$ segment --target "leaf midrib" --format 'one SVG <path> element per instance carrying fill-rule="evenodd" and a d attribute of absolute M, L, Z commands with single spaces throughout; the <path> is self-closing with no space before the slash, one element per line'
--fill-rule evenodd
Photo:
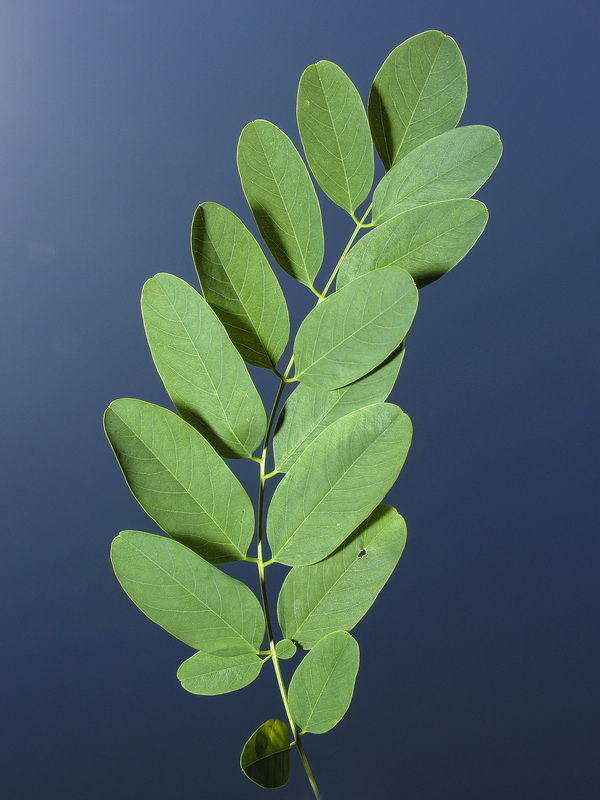
<path fill-rule="evenodd" d="M 223 282 L 232 289 L 235 296 L 235 300 L 241 308 L 243 313 L 241 317 L 248 322 L 261 346 L 262 354 L 265 356 L 271 365 L 275 365 L 268 350 L 270 341 L 264 341 L 258 328 L 254 323 L 253 319 L 249 313 L 246 305 L 233 281 L 229 280 L 229 274 L 226 267 L 226 263 L 219 250 L 213 246 L 213 249 L 223 273 L 228 280 Z M 245 273 L 252 258 L 251 245 L 247 237 L 252 235 L 246 230 L 243 235 L 247 255 L 246 260 Z M 245 344 L 246 347 L 259 355 L 261 352 Z M 260 319 L 262 321 L 264 314 L 264 305 L 261 309 Z M 261 277 L 264 278 L 263 264 L 259 269 L 261 272 Z M 232 263 L 234 259 L 230 257 L 228 264 Z M 224 310 L 233 315 L 233 312 L 226 309 Z M 244 332 L 244 328 L 239 328 L 240 331 Z M 275 332 L 276 327 L 274 324 L 273 328 Z M 234 236 L 238 234 L 234 230 Z M 257 264 L 260 259 L 256 259 Z"/>
<path fill-rule="evenodd" d="M 208 676 L 211 677 L 220 673 L 225 673 L 241 669 L 243 670 L 262 665 L 262 661 L 258 657 L 254 651 L 251 653 L 235 655 L 228 658 L 217 653 L 205 653 L 201 651 L 206 655 L 220 658 L 227 661 L 239 658 L 245 658 L 247 663 L 238 663 L 233 665 L 207 670 L 195 674 L 195 676 L 186 678 L 186 682 L 191 682 L 195 680 L 200 680 Z"/>
<path fill-rule="evenodd" d="M 288 207 L 279 182 L 276 178 L 267 155 L 260 132 L 256 133 L 263 155 L 264 160 L 269 170 L 272 179 L 275 184 L 287 218 L 293 233 L 293 238 L 296 243 L 298 252 L 301 258 L 301 265 L 305 274 L 305 278 L 309 281 L 309 285 L 313 285 L 308 272 L 307 260 L 299 241 L 295 226 L 289 212 Z M 289 156 L 286 156 L 287 163 L 289 164 Z M 286 149 L 289 149 L 287 141 L 286 143 Z M 278 244 L 280 250 L 281 248 Z"/>
<path fill-rule="evenodd" d="M 334 402 L 321 416 L 317 418 L 317 424 L 312 426 L 306 435 L 298 442 L 296 446 L 292 448 L 286 456 L 283 461 L 275 465 L 276 472 L 285 472 L 286 470 L 281 469 L 295 454 L 311 435 L 322 423 L 325 418 L 342 402 L 343 398 L 349 389 L 349 387 L 341 387 L 340 389 L 331 391 L 344 392 L 336 398 Z M 290 469 L 292 465 L 287 468 Z"/>
<path fill-rule="evenodd" d="M 419 93 L 418 98 L 411 111 L 409 120 L 405 128 L 403 136 L 398 147 L 392 157 L 391 164 L 394 164 L 395 159 L 404 144 L 416 110 L 420 103 L 433 71 L 443 43 L 444 37 L 439 40 L 439 45 L 431 63 L 427 76 Z M 410 48 L 408 51 L 408 58 L 411 75 L 412 77 L 412 69 L 410 66 Z"/>
<path fill-rule="evenodd" d="M 339 574 L 335 580 L 326 591 L 321 596 L 317 604 L 312 607 L 299 625 L 296 626 L 294 633 L 289 635 L 288 638 L 298 638 L 298 634 L 306 623 L 317 615 L 318 608 L 324 603 L 326 599 L 334 590 L 337 585 L 356 565 L 356 559 L 352 558 L 349 562 Z M 365 547 L 373 548 L 374 544 L 379 537 L 385 533 L 387 529 L 387 525 L 371 540 L 369 540 Z M 309 569 L 312 565 L 308 565 L 300 568 Z M 366 567 L 362 568 L 367 571 Z"/>
<path fill-rule="evenodd" d="M 189 340 L 198 359 L 202 366 L 205 375 L 208 380 L 228 428 L 233 437 L 234 441 L 238 443 L 242 451 L 248 456 L 250 454 L 248 449 L 238 436 L 233 427 L 230 418 L 229 412 L 222 403 L 219 391 L 207 366 L 197 347 L 196 343 L 189 333 L 183 320 L 168 294 L 159 282 L 158 287 L 177 318 L 180 327 L 185 335 L 183 338 Z M 204 299 L 200 297 L 200 306 L 205 312 L 212 311 Z M 237 360 L 238 353 L 232 345 L 232 351 L 233 360 Z M 215 320 L 219 325 L 223 325 L 215 314 Z M 223 362 L 221 359 L 221 370 L 223 373 Z M 236 371 L 239 371 L 239 364 L 236 364 Z M 223 333 L 227 336 L 225 329 L 223 327 Z M 206 303 L 205 309 L 201 304 Z M 168 369 L 174 369 L 169 365 Z"/>
<path fill-rule="evenodd" d="M 413 254 L 422 248 L 456 230 L 463 227 L 472 222 L 479 217 L 485 214 L 486 210 L 482 203 L 476 207 L 476 213 L 469 217 L 463 220 L 459 223 L 443 229 L 441 233 L 437 234 L 423 242 L 416 247 L 408 249 L 398 258 L 402 259 Z M 427 207 L 425 206 L 436 205 L 438 203 L 454 203 L 457 201 L 453 199 L 451 200 L 438 201 L 435 203 L 430 203 L 421 205 L 415 208 L 422 209 Z M 403 214 L 407 214 L 412 212 L 416 209 L 410 209 L 391 218 L 385 222 L 390 222 Z M 477 203 L 480 201 L 471 200 L 471 198 L 458 198 L 458 200 L 464 200 L 470 203 Z M 395 262 L 394 266 L 401 268 Z"/>
<path fill-rule="evenodd" d="M 344 647 L 335 659 L 335 662 L 332 667 L 328 672 L 326 680 L 323 682 L 321 690 L 318 694 L 312 706 L 305 726 L 303 726 L 303 730 L 307 730 L 310 724 L 311 719 L 315 716 L 315 711 L 327 687 L 331 680 L 333 675 L 337 668 L 348 646 L 348 642 L 344 642 Z"/>
<path fill-rule="evenodd" d="M 412 195 L 433 183 L 437 182 L 456 169 L 469 162 L 474 160 L 495 146 L 494 142 L 479 151 L 474 155 L 456 164 L 453 168 L 439 174 L 433 179 L 425 182 L 416 187 L 411 191 L 403 195 L 380 212 L 376 219 L 379 220 L 393 207 L 400 204 L 405 200 L 411 197 Z M 434 202 L 446 202 L 445 199 L 440 201 L 429 201 L 419 205 L 428 205 Z M 399 214 L 395 214 L 382 221 L 386 222 Z M 455 199 L 471 199 L 469 198 L 448 198 L 448 200 Z M 386 187 L 386 194 L 390 191 Z M 407 208 L 405 211 L 412 210 Z"/>
<path fill-rule="evenodd" d="M 396 258 L 392 266 L 402 269 L 398 261 L 404 259 L 431 243 L 436 241 L 451 232 L 467 225 L 472 222 L 480 216 L 485 216 L 487 210 L 485 206 L 479 201 L 468 198 L 457 198 L 448 200 L 438 201 L 421 205 L 407 210 L 387 220 L 378 228 L 372 232 L 376 234 L 380 231 L 384 229 L 384 226 L 390 224 L 399 217 L 405 214 L 411 214 L 418 210 L 426 209 L 429 206 L 445 203 L 456 203 L 457 201 L 463 201 L 470 204 L 477 204 L 477 212 L 453 226 L 446 228 L 440 233 L 420 244 L 416 247 L 408 250 L 404 253 Z M 349 278 L 345 284 L 340 288 L 345 288 L 351 281 L 382 267 L 371 267 L 369 270 Z M 358 243 L 357 247 L 363 242 L 368 242 L 368 235 Z M 350 275 L 352 275 L 352 261 L 349 260 L 351 267 Z M 363 245 L 364 250 L 369 245 Z M 356 252 L 353 257 L 356 261 Z M 352 252 L 349 252 L 348 259 Z"/>
<path fill-rule="evenodd" d="M 290 541 L 297 533 L 310 517 L 314 515 L 318 509 L 335 489 L 341 480 L 355 467 L 358 462 L 379 440 L 401 417 L 402 412 L 399 412 L 377 435 L 351 464 L 340 474 L 333 484 L 304 518 L 286 539 L 284 543 L 274 555 L 274 557 L 280 556 Z M 298 460 L 303 457 L 306 450 Z M 369 406 L 364 407 L 369 409 Z M 346 419 L 345 417 L 340 419 Z"/>
<path fill-rule="evenodd" d="M 351 339 L 355 337 L 365 328 L 377 323 L 380 318 L 394 309 L 395 306 L 406 298 L 410 290 L 406 290 L 401 296 L 395 299 L 393 303 L 366 323 L 355 329 L 351 335 L 341 340 L 317 359 L 312 361 L 309 366 L 302 371 L 297 373 L 294 377 L 298 378 L 311 370 L 324 359 L 336 350 L 343 346 Z"/>
<path fill-rule="evenodd" d="M 173 581 L 198 602 L 202 606 L 220 620 L 228 628 L 235 633 L 238 637 L 252 648 L 254 654 L 256 651 L 251 642 L 241 633 L 235 629 L 232 625 L 213 609 L 208 606 L 202 599 L 192 592 L 172 574 L 170 573 L 133 543 L 125 538 L 124 542 L 134 549 Z M 219 601 L 222 602 L 222 598 L 219 591 Z M 194 581 L 196 584 L 196 577 L 194 573 Z"/>
<path fill-rule="evenodd" d="M 348 206 L 352 208 L 353 202 L 350 190 L 348 175 L 345 163 L 342 157 L 342 152 L 339 139 L 335 125 L 333 123 L 333 116 L 331 112 L 329 101 L 327 97 L 319 69 L 319 64 L 316 65 L 317 77 L 323 98 L 326 105 L 329 118 L 331 121 L 331 129 L 334 135 L 338 154 L 339 161 L 342 167 L 345 184 L 346 184 L 345 189 Z"/>
<path fill-rule="evenodd" d="M 159 462 L 159 463 L 171 477 L 176 484 L 182 489 L 184 493 L 190 497 L 201 511 L 208 517 L 222 534 L 227 541 L 233 546 L 236 552 L 243 556 L 243 553 L 217 521 L 201 504 L 198 500 L 181 482 L 162 459 L 147 445 L 143 441 L 131 426 L 117 413 L 113 407 L 111 410 L 135 438 L 140 445 L 155 459 Z"/>

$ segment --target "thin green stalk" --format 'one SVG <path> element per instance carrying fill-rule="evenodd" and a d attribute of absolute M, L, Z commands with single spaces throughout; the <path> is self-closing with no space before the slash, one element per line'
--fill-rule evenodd
<path fill-rule="evenodd" d="M 280 379 L 280 383 L 269 419 L 265 435 L 260 463 L 260 476 L 257 519 L 257 559 L 261 597 L 265 618 L 271 658 L 280 693 L 290 727 L 293 739 L 296 745 L 315 798 L 320 799 L 320 793 L 310 766 L 306 753 L 300 740 L 300 736 L 289 707 L 287 692 L 276 651 L 266 586 L 265 571 L 265 563 L 263 557 L 263 544 L 264 492 L 266 480 L 265 469 L 270 437 L 280 401 L 286 384 L 286 378 L 293 365 L 293 355 L 284 374 Z"/>
<path fill-rule="evenodd" d="M 259 463 L 259 490 L 257 516 L 257 563 L 259 575 L 260 592 L 265 618 L 271 658 L 281 697 L 294 741 L 315 797 L 319 800 L 321 796 L 298 730 L 290 710 L 286 688 L 275 647 L 275 643 L 266 587 L 265 567 L 274 562 L 273 558 L 265 561 L 263 557 L 264 497 L 266 480 L 273 476 L 277 472 L 266 473 L 266 462 L 271 434 L 285 386 L 292 381 L 288 377 L 294 362 L 293 354 L 283 374 L 275 370 L 280 382 L 269 418 L 266 430 L 260 459 L 252 458 Z M 318 298 L 317 305 L 324 300 L 346 255 L 361 229 L 365 227 L 364 221 L 371 209 L 371 204 L 360 221 L 355 220 L 356 226 L 322 293 L 310 286 Z"/>
<path fill-rule="evenodd" d="M 372 209 L 372 202 L 365 212 L 361 220 L 357 222 L 356 227 L 341 255 L 325 287 L 322 292 L 317 304 L 323 301 L 334 280 L 344 259 L 351 247 L 360 231 L 364 228 L 364 221 Z"/>

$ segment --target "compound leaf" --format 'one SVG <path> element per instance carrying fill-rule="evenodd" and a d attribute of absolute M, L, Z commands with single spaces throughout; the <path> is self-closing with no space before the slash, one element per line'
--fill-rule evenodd
<path fill-rule="evenodd" d="M 321 639 L 305 657 L 295 671 L 290 683 L 288 699 L 292 716 L 303 731 L 318 734 L 327 732 L 341 720 L 351 703 L 355 681 L 359 666 L 359 648 L 355 639 L 346 631 L 336 631 Z"/>
<path fill-rule="evenodd" d="M 242 359 L 215 313 L 198 292 L 181 279 L 169 274 L 159 274 L 145 283 L 142 293 L 142 311 L 145 329 L 154 362 L 168 393 L 183 419 L 198 429 L 221 456 L 231 458 L 249 457 L 262 441 L 266 426 L 266 416 L 261 399 Z"/>
<path fill-rule="evenodd" d="M 243 748 L 240 760 L 241 769 L 249 779 L 263 788 L 271 789 L 283 787 L 289 779 L 290 771 L 290 747 L 289 732 L 286 724 L 282 721 L 275 719 L 270 719 L 258 728 L 247 741 Z"/>
<path fill-rule="evenodd" d="M 115 573 L 125 592 L 143 613 L 174 636 L 194 648 L 210 653 L 226 653 L 233 655 L 256 652 L 262 643 L 265 627 L 263 612 L 257 598 L 246 585 L 230 577 L 181 544 L 165 537 L 133 531 L 124 531 L 112 542 L 111 557 Z"/>
<path fill-rule="evenodd" d="M 202 695 L 218 695 L 238 690 L 246 686 L 256 679 L 260 672 L 264 662 L 259 656 L 253 653 L 246 653 L 234 656 L 226 656 L 203 652 L 198 652 L 184 662 L 177 671 L 177 676 L 181 682 L 184 689 L 192 693 Z"/>
<path fill-rule="evenodd" d="M 385 175 L 376 188 L 373 197 L 373 222 L 379 224 L 411 208 L 436 201 L 471 197 L 489 177 L 495 168 L 502 153 L 502 145 L 499 135 L 494 129 L 479 124 L 454 129 L 426 141 L 407 155 Z"/>
<path fill-rule="evenodd" d="M 275 367 L 285 348 L 289 337 L 289 318 L 285 298 L 277 280 L 260 246 L 239 218 L 226 208 L 216 203 L 208 202 L 198 206 L 193 219 L 191 235 L 192 252 L 201 287 L 206 300 L 218 316 L 244 360 L 256 366 L 271 368 Z"/>
<path fill-rule="evenodd" d="M 237 479 L 203 436 L 173 412 L 147 402 L 131 399 L 121 399 L 113 402 L 104 414 L 105 431 L 131 491 L 147 513 L 165 532 L 214 564 L 238 560 L 245 556 L 254 532 L 254 511 L 250 499 Z"/>
<path fill-rule="evenodd" d="M 307 169 L 291 140 L 276 126 L 264 120 L 257 120 L 245 126 L 239 140 L 237 156 L 238 167 L 243 189 L 263 239 L 279 265 L 294 278 L 311 287 L 323 260 L 324 249 L 323 230 L 319 203 Z"/>
<path fill-rule="evenodd" d="M 273 438 L 273 448 L 276 472 L 287 472 L 306 448 L 325 428 L 338 419 L 359 408 L 386 400 L 394 385 L 405 353 L 404 343 L 374 370 L 353 383 L 338 389 L 329 391 L 321 391 L 301 383 L 292 393 L 285 404 L 282 414 L 282 420 Z"/>
<path fill-rule="evenodd" d="M 352 214 L 367 196 L 371 188 L 374 172 L 373 146 L 366 114 L 358 91 L 350 79 L 340 67 L 330 61 L 321 61 L 308 67 L 300 79 L 297 101 L 297 118 L 299 131 L 308 163 L 318 183 L 331 200 Z"/>
<path fill-rule="evenodd" d="M 412 432 L 410 420 L 396 405 L 380 403 L 359 409 L 339 419 L 324 430 L 304 451 L 275 490 L 267 516 L 267 534 L 273 557 L 278 561 L 289 566 L 310 564 L 320 560 L 337 548 L 371 512 L 391 487 L 399 474 L 409 449 Z"/>
<path fill-rule="evenodd" d="M 296 368 L 295 378 L 316 389 L 327 390 L 336 389 L 357 380 L 383 362 L 401 343 L 410 327 L 418 306 L 418 294 L 413 278 L 404 270 L 392 266 L 369 271 L 330 296 L 312 310 L 300 326 L 294 345 Z"/>
<path fill-rule="evenodd" d="M 424 141 L 455 127 L 461 117 L 467 94 L 466 68 L 460 51 L 454 40 L 438 31 L 428 31 L 410 38 L 392 51 L 375 77 L 368 101 L 368 116 L 375 145 L 387 170 Z"/>
<path fill-rule="evenodd" d="M 309 649 L 325 636 L 337 630 L 351 630 L 367 612 L 393 571 L 403 551 L 406 540 L 406 523 L 392 506 L 380 505 L 372 513 L 335 552 L 314 565 L 294 567 L 287 576 L 281 589 L 278 602 L 278 618 L 284 636 L 294 640 L 301 648 Z"/>
<path fill-rule="evenodd" d="M 419 288 L 443 276 L 461 260 L 477 241 L 487 223 L 488 213 L 484 204 L 474 199 L 453 199 L 419 206 L 396 216 L 374 229 L 361 239 L 349 252 L 343 262 L 338 275 L 337 286 L 341 288 L 361 275 L 386 265 L 400 267 L 410 273 Z"/>

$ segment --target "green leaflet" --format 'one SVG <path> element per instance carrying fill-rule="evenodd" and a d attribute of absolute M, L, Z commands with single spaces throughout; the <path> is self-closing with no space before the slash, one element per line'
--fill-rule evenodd
<path fill-rule="evenodd" d="M 234 656 L 226 656 L 203 652 L 198 652 L 184 662 L 177 671 L 177 677 L 181 681 L 183 688 L 192 693 L 203 695 L 216 695 L 236 691 L 250 684 L 259 675 L 264 661 L 254 653 L 246 653 Z"/>
<path fill-rule="evenodd" d="M 426 31 L 407 40 L 392 51 L 375 77 L 368 100 L 368 116 L 375 146 L 387 170 L 424 141 L 455 127 L 460 119 L 466 102 L 467 88 L 466 70 L 460 50 L 453 39 L 438 31 Z"/>
<path fill-rule="evenodd" d="M 324 248 L 323 230 L 319 204 L 313 185 L 305 165 L 290 139 L 272 123 L 262 120 L 258 120 L 246 125 L 240 136 L 237 155 L 238 168 L 244 192 L 264 241 L 280 266 L 293 277 L 311 287 L 323 260 Z"/>
<path fill-rule="evenodd" d="M 336 389 L 357 380 L 380 364 L 400 345 L 409 329 L 417 309 L 418 293 L 412 278 L 405 270 L 390 266 L 368 272 L 327 298 L 310 312 L 301 325 L 294 344 L 296 367 L 295 378 L 316 389 L 327 390 Z"/>
<path fill-rule="evenodd" d="M 342 263 L 337 280 L 337 286 L 342 287 L 365 273 L 390 264 L 403 269 L 410 273 L 419 288 L 443 276 L 463 258 L 480 236 L 487 222 L 488 214 L 485 205 L 474 199 L 454 199 L 419 206 L 396 216 L 371 231 L 352 248 Z"/>
<path fill-rule="evenodd" d="M 293 675 L 289 688 L 289 703 L 292 716 L 303 731 L 318 734 L 327 732 L 339 722 L 346 712 L 352 699 L 355 681 L 359 666 L 359 649 L 356 640 L 346 631 L 336 631 L 320 640 L 304 658 Z"/>
<path fill-rule="evenodd" d="M 285 348 L 289 337 L 289 318 L 285 298 L 277 280 L 262 250 L 252 235 L 238 217 L 226 208 L 216 203 L 209 202 L 199 205 L 193 219 L 191 235 L 192 254 L 204 296 L 219 318 L 245 361 L 253 365 L 270 368 L 275 367 Z"/>
<path fill-rule="evenodd" d="M 286 660 L 292 658 L 297 652 L 297 648 L 295 643 L 289 639 L 283 639 L 278 641 L 276 645 L 276 653 L 278 658 Z"/>
<path fill-rule="evenodd" d="M 351 630 L 367 612 L 393 571 L 403 551 L 406 540 L 406 525 L 402 517 L 390 506 L 380 505 L 336 551 L 323 560 L 313 565 L 294 567 L 288 575 L 281 589 L 278 602 L 278 620 L 284 635 L 305 649 L 313 647 L 325 636 L 337 630 Z"/>
<path fill-rule="evenodd" d="M 297 101 L 297 118 L 299 131 L 308 163 L 318 183 L 331 200 L 352 214 L 368 195 L 373 181 L 374 169 L 373 146 L 366 114 L 358 91 L 350 79 L 338 65 L 328 61 L 321 61 L 308 67 L 300 79 Z"/>
<path fill-rule="evenodd" d="M 231 458 L 249 457 L 262 441 L 266 426 L 266 416 L 262 402 L 242 359 L 215 313 L 197 291 L 180 279 L 170 274 L 159 274 L 145 283 L 142 293 L 142 311 L 145 329 L 154 362 L 171 399 L 183 418 L 200 431 L 220 456 Z"/>
<path fill-rule="evenodd" d="M 396 406 L 385 402 L 361 408 L 339 419 L 324 430 L 301 455 L 274 492 L 267 518 L 267 535 L 274 559 L 289 566 L 307 565 L 320 560 L 337 548 L 371 512 L 391 487 L 399 474 L 409 449 L 412 432 L 411 420 Z"/>
<path fill-rule="evenodd" d="M 479 124 L 454 129 L 426 141 L 407 155 L 383 177 L 374 192 L 372 220 L 379 224 L 413 207 L 437 201 L 471 197 L 489 177 L 495 168 L 502 153 L 502 145 L 498 133 L 493 129 Z"/>
<path fill-rule="evenodd" d="M 240 760 L 240 766 L 248 778 L 261 787 L 269 789 L 280 788 L 287 783 L 290 773 L 290 748 L 289 733 L 286 723 L 276 719 L 270 719 L 258 728 L 248 740 L 244 746 Z"/>
<path fill-rule="evenodd" d="M 233 655 L 256 652 L 261 645 L 265 629 L 263 613 L 257 598 L 246 585 L 230 577 L 184 546 L 166 537 L 133 531 L 124 531 L 112 542 L 111 557 L 115 573 L 124 590 L 143 613 L 174 636 L 196 649 L 211 653 L 226 653 Z"/>
<path fill-rule="evenodd" d="M 386 400 L 394 385 L 404 357 L 405 348 L 402 344 L 385 362 L 369 373 L 353 383 L 336 390 L 326 391 L 317 390 L 305 384 L 299 384 L 287 400 L 282 413 L 283 419 L 273 438 L 273 448 L 276 472 L 287 472 L 306 448 L 325 428 L 338 419 L 359 408 Z"/>
<path fill-rule="evenodd" d="M 239 560 L 245 556 L 254 532 L 254 513 L 252 503 L 240 483 L 202 435 L 171 411 L 140 400 L 122 399 L 113 402 L 105 413 L 105 431 L 131 491 L 147 513 L 167 533 L 213 563 Z"/>

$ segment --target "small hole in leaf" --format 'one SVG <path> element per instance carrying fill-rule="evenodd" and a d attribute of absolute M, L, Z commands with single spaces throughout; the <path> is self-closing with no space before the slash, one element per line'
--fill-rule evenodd
<path fill-rule="evenodd" d="M 367 552 L 367 550 L 366 549 L 362 549 L 358 554 L 358 558 L 362 558 L 366 556 Z"/>

